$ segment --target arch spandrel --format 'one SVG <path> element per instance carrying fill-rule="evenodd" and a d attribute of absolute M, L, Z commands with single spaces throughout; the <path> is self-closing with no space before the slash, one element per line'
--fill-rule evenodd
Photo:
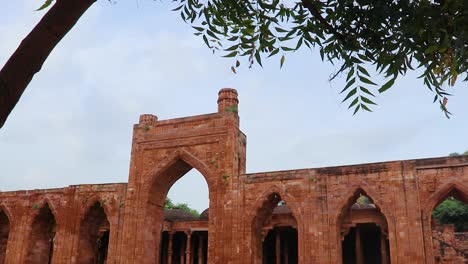
<path fill-rule="evenodd" d="M 46 196 L 42 199 L 40 199 L 40 201 L 32 203 L 32 205 L 30 206 L 38 207 L 33 210 L 32 211 L 30 218 L 32 223 L 39 214 L 41 210 L 42 209 L 47 205 L 53 216 L 57 226 L 60 226 L 61 218 L 59 212 L 57 208 L 50 198 Z M 38 206 L 33 206 L 36 205 Z"/>
<path fill-rule="evenodd" d="M 79 217 L 80 222 L 82 222 L 86 216 L 87 214 L 96 203 L 99 203 L 99 206 L 102 207 L 107 218 L 111 225 L 112 225 L 112 223 L 111 219 L 113 219 L 115 215 L 114 216 L 114 211 L 109 203 L 113 200 L 109 201 L 104 199 L 99 195 L 94 195 L 89 199 L 88 199 L 84 206 L 83 206 L 81 211 Z"/>
<path fill-rule="evenodd" d="M 10 228 L 10 230 L 15 222 L 15 219 L 10 209 L 4 202 L 0 203 L 0 211 L 4 213 L 7 217 L 9 222 Z"/>

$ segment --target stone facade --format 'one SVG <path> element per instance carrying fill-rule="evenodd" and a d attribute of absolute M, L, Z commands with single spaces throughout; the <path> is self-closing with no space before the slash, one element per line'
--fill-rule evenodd
<path fill-rule="evenodd" d="M 0 193 L 0 263 L 233 263 L 337 263 L 348 262 L 344 255 L 351 254 L 350 263 L 370 263 L 373 254 L 377 263 L 437 263 L 431 224 L 431 212 L 438 203 L 451 196 L 468 203 L 468 156 L 434 158 L 332 167 L 246 174 L 246 137 L 239 128 L 237 91 L 230 89 L 221 89 L 218 99 L 218 113 L 159 121 L 154 115 L 143 115 L 134 127 L 128 183 L 89 185 L 79 185 L 58 189 L 6 192 Z M 209 216 L 202 220 L 173 221 L 165 217 L 163 206 L 168 191 L 173 184 L 194 167 L 205 177 L 209 190 Z M 375 239 L 374 253 L 366 253 L 366 239 Z M 370 200 L 366 206 L 360 206 L 357 201 L 361 195 Z M 288 207 L 279 208 L 278 203 Z M 353 249 L 346 248 L 349 242 Z"/>

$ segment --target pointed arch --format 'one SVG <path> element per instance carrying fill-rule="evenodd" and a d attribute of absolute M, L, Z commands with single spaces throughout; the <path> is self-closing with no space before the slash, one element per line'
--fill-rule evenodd
<path fill-rule="evenodd" d="M 426 214 L 426 218 L 427 216 L 430 220 L 430 216 L 434 208 L 441 202 L 450 196 L 453 195 L 459 200 L 464 202 L 468 204 L 468 186 L 461 182 L 455 181 L 451 179 L 442 184 L 440 188 L 430 196 L 424 204 L 425 204 L 424 210 Z"/>
<path fill-rule="evenodd" d="M 49 263 L 52 261 L 54 249 L 57 221 L 56 213 L 51 202 L 48 198 L 44 198 L 39 204 L 34 204 L 35 209 L 31 215 L 31 221 L 28 242 L 26 257 L 26 263 Z"/>
<path fill-rule="evenodd" d="M 162 208 L 164 200 L 171 186 L 184 175 L 193 168 L 199 171 L 207 183 L 209 190 L 212 190 L 216 179 L 211 169 L 204 163 L 184 149 L 178 149 L 159 163 L 159 165 L 150 170 L 144 178 L 148 179 L 146 184 L 143 187 L 143 194 L 147 196 L 147 201 Z M 154 194 L 158 194 L 158 197 L 155 197 Z M 152 197 L 154 201 L 150 201 Z"/>
<path fill-rule="evenodd" d="M 106 207 L 99 195 L 95 195 L 92 199 L 88 200 L 87 205 L 80 216 L 79 235 L 77 254 L 77 263 L 105 263 L 107 258 L 111 232 L 112 228 L 112 224 L 109 220 L 109 215 L 106 211 Z"/>
<path fill-rule="evenodd" d="M 51 212 L 54 217 L 54 218 L 57 223 L 58 217 L 58 212 L 55 205 L 49 197 L 46 196 L 38 202 L 32 204 L 33 209 L 37 209 L 32 211 L 31 218 L 34 222 L 34 218 L 39 214 L 40 210 L 46 206 L 50 209 Z"/>
<path fill-rule="evenodd" d="M 285 202 L 291 210 L 293 215 L 299 223 L 301 220 L 301 215 L 295 205 L 297 204 L 297 200 L 277 185 L 272 186 L 267 188 L 253 203 L 253 207 L 249 210 L 248 221 L 249 223 L 253 221 L 257 213 L 269 200 L 271 195 L 276 194 L 280 196 Z"/>
<path fill-rule="evenodd" d="M 271 217 L 272 217 L 274 209 L 277 207 L 280 201 L 284 201 L 291 211 L 292 221 L 297 224 L 294 226 L 289 227 L 290 231 L 294 233 L 293 237 L 294 243 L 293 254 L 297 259 L 298 253 L 298 244 L 301 240 L 298 236 L 298 228 L 297 223 L 301 223 L 300 213 L 297 209 L 297 203 L 295 198 L 277 185 L 273 185 L 261 194 L 255 201 L 247 219 L 248 226 L 250 226 L 250 232 L 251 236 L 249 241 L 250 245 L 246 243 L 248 249 L 253 251 L 250 255 L 252 256 L 251 263 L 262 263 L 265 259 L 264 252 L 271 251 L 270 244 L 263 240 L 270 238 L 273 233 L 279 240 L 279 231 L 276 227 L 267 231 L 264 230 L 265 221 Z M 265 246 L 269 248 L 270 250 L 265 251 Z M 275 249 L 276 254 L 281 254 Z M 271 242 L 271 239 L 267 240 Z"/>
<path fill-rule="evenodd" d="M 169 171 L 179 168 L 182 170 L 162 180 L 166 180 L 162 189 L 167 189 L 160 194 L 165 197 L 171 186 L 180 178 L 193 168 L 199 171 L 207 183 L 209 191 L 213 189 L 216 183 L 216 178 L 212 170 L 208 166 L 185 149 L 182 148 L 175 151 L 164 159 L 155 167 L 148 172 L 144 178 L 144 179 L 148 179 L 144 187 L 143 193 L 147 195 L 148 199 L 150 199 L 152 193 L 154 193 L 154 189 L 161 181 L 161 176 Z"/>
<path fill-rule="evenodd" d="M 334 222 L 338 224 L 342 219 L 346 213 L 347 210 L 359 196 L 361 194 L 366 195 L 375 205 L 379 209 L 386 219 L 387 223 L 390 224 L 390 219 L 394 219 L 386 203 L 382 200 L 381 200 L 379 195 L 369 186 L 365 186 L 362 184 L 352 186 L 349 190 L 338 203 L 337 209 L 339 209 L 334 216 Z"/>
<path fill-rule="evenodd" d="M 464 183 L 463 183 L 452 177 L 444 182 L 437 190 L 424 201 L 424 206 L 422 209 L 423 216 L 424 238 L 426 250 L 427 257 L 430 261 L 434 261 L 434 243 L 432 229 L 432 213 L 435 208 L 448 197 L 453 195 L 457 199 L 465 203 L 468 203 L 468 186 Z"/>
<path fill-rule="evenodd" d="M 352 186 L 343 198 L 338 202 L 337 211 L 333 217 L 332 221 L 335 225 L 336 245 L 337 250 L 336 254 L 338 263 L 342 263 L 343 259 L 349 255 L 344 255 L 343 250 L 348 252 L 349 246 L 345 247 L 343 245 L 344 243 L 348 244 L 349 239 L 348 235 L 350 235 L 353 240 L 355 229 L 357 230 L 365 227 L 372 232 L 380 237 L 380 250 L 375 249 L 371 252 L 384 252 L 386 253 L 379 253 L 382 263 L 387 263 L 392 262 L 390 252 L 394 252 L 394 240 L 393 236 L 394 228 L 393 218 L 388 206 L 381 198 L 379 194 L 369 185 L 360 184 Z M 359 197 L 360 195 L 364 195 L 368 198 L 378 211 L 381 216 L 380 221 L 377 214 L 376 222 L 351 223 L 345 224 L 346 217 L 348 216 L 353 205 Z M 372 256 L 377 257 L 378 256 L 372 254 Z M 371 255 L 371 254 L 364 254 L 367 256 Z"/>
<path fill-rule="evenodd" d="M 10 230 L 11 228 L 15 222 L 15 221 L 14 217 L 9 208 L 3 201 L 1 204 L 0 202 L 0 211 L 3 211 L 8 218 L 10 225 Z"/>
<path fill-rule="evenodd" d="M 184 148 L 179 148 L 167 156 L 148 172 L 144 176 L 145 182 L 142 186 L 141 192 L 142 192 L 141 200 L 146 203 L 144 219 L 144 224 L 149 230 L 141 235 L 141 239 L 146 242 L 143 250 L 144 258 L 151 260 L 159 258 L 161 242 L 161 236 L 163 220 L 163 211 L 165 200 L 169 190 L 173 185 L 179 179 L 192 169 L 198 170 L 205 180 L 208 186 L 209 197 L 213 197 L 216 190 L 217 179 L 215 173 L 210 169 L 208 165 Z M 211 205 L 216 201 L 210 198 L 210 207 L 216 207 Z M 212 237 L 208 234 L 208 240 L 211 241 Z M 214 224 L 211 220 L 208 225 Z"/>
<path fill-rule="evenodd" d="M 97 202 L 102 207 L 108 219 L 112 217 L 112 209 L 107 201 L 103 199 L 100 195 L 96 194 L 90 197 L 86 202 L 85 205 L 80 213 L 80 218 L 79 216 L 80 222 L 81 222 L 93 205 L 94 206 Z"/>
<path fill-rule="evenodd" d="M 7 212 L 3 203 L 1 204 L 0 205 L 0 263 L 5 263 L 7 247 L 10 234 L 12 227 L 11 214 L 9 217 L 9 212 Z"/>

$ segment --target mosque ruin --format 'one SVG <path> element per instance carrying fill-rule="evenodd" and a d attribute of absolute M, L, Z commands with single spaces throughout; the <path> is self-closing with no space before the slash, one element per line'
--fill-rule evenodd
<path fill-rule="evenodd" d="M 342 263 L 347 264 L 432 263 L 466 263 L 468 248 L 468 233 L 456 233 L 450 227 L 436 226 L 431 216 L 433 209 L 449 196 L 468 204 L 468 156 L 432 158 L 331 167 L 257 173 L 246 173 L 246 137 L 239 129 L 238 101 L 237 91 L 233 89 L 221 89 L 218 96 L 218 112 L 209 114 L 159 121 L 155 115 L 143 114 L 133 128 L 133 139 L 128 183 L 79 185 L 56 189 L 0 192 L 0 263 L 89 263 L 232 264 L 251 264 Z M 197 217 L 179 209 L 163 210 L 167 193 L 173 184 L 193 168 L 199 171 L 207 182 L 209 193 L 209 208 Z"/>

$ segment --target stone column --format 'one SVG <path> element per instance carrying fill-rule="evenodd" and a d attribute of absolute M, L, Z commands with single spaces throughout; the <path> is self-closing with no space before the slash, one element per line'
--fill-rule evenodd
<path fill-rule="evenodd" d="M 360 230 L 358 226 L 356 226 L 355 241 L 355 246 L 356 260 L 356 264 L 363 264 L 363 258 L 361 245 Z"/>
<path fill-rule="evenodd" d="M 288 239 L 284 239 L 283 242 L 284 246 L 283 244 L 284 259 L 283 262 L 284 264 L 288 264 L 289 252 L 289 243 Z"/>
<path fill-rule="evenodd" d="M 280 253 L 281 248 L 280 235 L 278 230 L 276 230 L 275 237 L 276 241 L 275 246 L 276 259 L 275 263 L 278 264 L 282 263 L 281 262 L 281 251 Z"/>
<path fill-rule="evenodd" d="M 190 264 L 191 262 L 191 231 L 189 230 L 185 232 L 187 240 L 186 239 L 185 250 L 185 262 L 186 264 Z"/>
<path fill-rule="evenodd" d="M 201 233 L 199 233 L 199 237 L 198 250 L 198 264 L 202 264 L 203 262 L 203 238 Z"/>
<path fill-rule="evenodd" d="M 381 237 L 380 241 L 381 249 L 381 263 L 384 264 L 388 264 L 387 261 L 387 252 L 386 243 L 386 239 L 385 235 L 381 232 L 380 237 Z"/>
<path fill-rule="evenodd" d="M 171 232 L 169 232 L 168 249 L 168 255 L 167 255 L 168 257 L 167 262 L 168 264 L 172 264 L 172 256 L 173 252 L 172 249 L 173 237 L 173 233 Z"/>
<path fill-rule="evenodd" d="M 180 261 L 179 263 L 185 263 L 184 260 L 185 254 L 184 249 L 186 244 L 186 242 L 184 246 L 184 242 L 186 241 L 182 241 L 181 244 L 179 253 Z"/>

